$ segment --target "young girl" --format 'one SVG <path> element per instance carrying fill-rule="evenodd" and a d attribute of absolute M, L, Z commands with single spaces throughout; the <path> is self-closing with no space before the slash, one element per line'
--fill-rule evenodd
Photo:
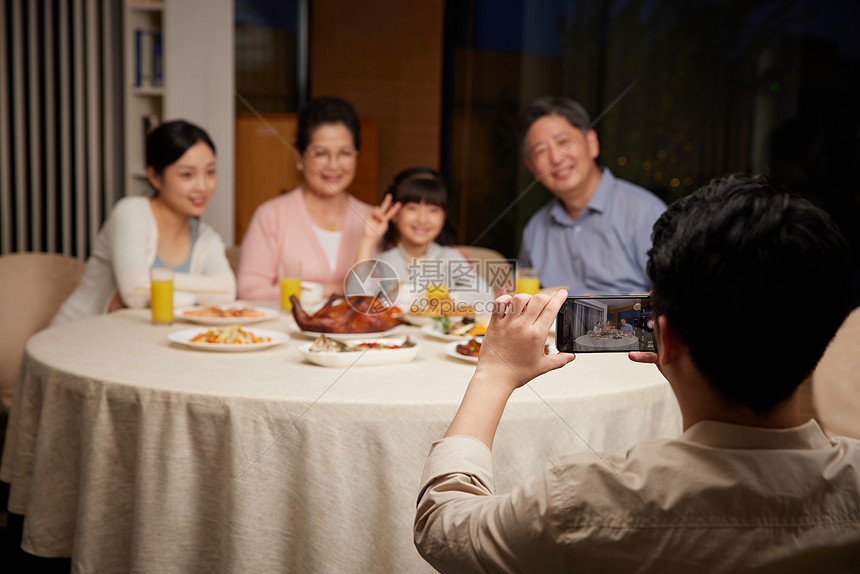
<path fill-rule="evenodd" d="M 454 234 L 447 220 L 447 190 L 442 176 L 431 168 L 417 167 L 400 172 L 390 184 L 381 210 L 390 222 L 385 232 L 383 244 L 392 247 L 375 258 L 390 265 L 400 278 L 401 286 L 397 303 L 405 311 L 416 305 L 421 307 L 422 299 L 426 299 L 429 289 L 433 294 L 443 296 L 447 288 L 447 295 L 457 304 L 471 305 L 478 314 L 489 313 L 494 299 L 494 293 L 463 253 L 446 245 L 453 242 Z M 373 239 L 366 231 L 365 240 L 369 246 Z M 362 252 L 367 254 L 367 248 L 363 246 Z"/>
<path fill-rule="evenodd" d="M 139 308 L 148 305 L 150 290 L 149 270 L 153 267 L 172 267 L 175 272 L 174 284 L 177 291 L 207 292 L 198 296 L 198 302 L 208 304 L 225 304 L 235 301 L 235 279 L 225 254 L 224 244 L 216 231 L 199 220 L 215 191 L 217 180 L 214 145 L 207 133 L 198 126 L 179 120 L 163 124 L 148 135 L 146 145 L 147 174 L 154 193 L 152 197 L 124 197 L 117 202 L 98 235 L 83 275 L 76 289 L 64 303 L 53 320 L 54 325 L 126 307 Z"/>

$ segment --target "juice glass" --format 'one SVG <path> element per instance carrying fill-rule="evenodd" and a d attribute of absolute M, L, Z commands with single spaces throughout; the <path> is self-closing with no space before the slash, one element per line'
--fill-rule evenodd
<path fill-rule="evenodd" d="M 289 261 L 283 262 L 279 265 L 279 278 L 281 297 L 281 309 L 285 311 L 292 311 L 291 295 L 295 295 L 297 299 L 301 299 L 301 261 Z"/>
<path fill-rule="evenodd" d="M 517 293 L 524 293 L 532 295 L 536 294 L 540 288 L 540 284 L 536 269 L 530 268 L 518 268 L 516 275 L 516 289 Z"/>
<path fill-rule="evenodd" d="M 174 316 L 173 301 L 173 290 L 174 272 L 172 268 L 160 267 L 150 269 L 151 289 L 151 302 L 152 322 L 155 324 L 168 325 L 172 324 Z"/>

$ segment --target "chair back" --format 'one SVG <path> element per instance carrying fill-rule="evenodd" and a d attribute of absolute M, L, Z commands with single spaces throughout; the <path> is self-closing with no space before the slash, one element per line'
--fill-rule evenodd
<path fill-rule="evenodd" d="M 241 248 L 240 246 L 230 246 L 225 248 L 225 254 L 228 261 L 234 274 L 234 276 L 238 274 L 239 258 L 240 258 Z"/>
<path fill-rule="evenodd" d="M 831 436 L 846 436 L 860 439 L 860 381 L 860 317 L 860 307 L 848 316 L 828 346 L 812 375 L 812 399 L 817 419 L 827 434 Z"/>
<path fill-rule="evenodd" d="M 453 245 L 452 247 L 463 253 L 464 257 L 473 264 L 480 276 L 492 287 L 497 288 L 503 286 L 499 283 L 505 278 L 512 278 L 512 266 L 509 260 L 499 252 L 489 248 L 469 245 Z M 492 265 L 487 263 L 492 261 Z"/>
<path fill-rule="evenodd" d="M 7 411 L 10 405 L 25 344 L 29 337 L 48 325 L 62 303 L 75 288 L 85 267 L 85 262 L 65 255 L 40 253 L 17 253 L 0 256 L 0 324 L 2 331 L 0 350 L 0 411 Z"/>

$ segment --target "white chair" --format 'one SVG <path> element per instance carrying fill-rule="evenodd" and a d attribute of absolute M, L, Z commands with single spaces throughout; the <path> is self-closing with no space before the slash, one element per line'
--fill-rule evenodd
<path fill-rule="evenodd" d="M 0 413 L 7 412 L 10 407 L 25 344 L 29 337 L 48 325 L 62 303 L 75 288 L 85 267 L 85 262 L 65 255 L 40 253 L 17 253 L 0 256 L 0 324 L 3 330 L 0 348 Z"/>
<path fill-rule="evenodd" d="M 467 260 L 471 262 L 476 269 L 479 275 L 491 286 L 495 288 L 501 287 L 500 282 L 504 279 L 513 280 L 512 267 L 510 260 L 497 251 L 484 247 L 468 245 L 452 245 L 452 247 L 463 253 Z M 486 262 L 492 262 L 491 266 Z"/>

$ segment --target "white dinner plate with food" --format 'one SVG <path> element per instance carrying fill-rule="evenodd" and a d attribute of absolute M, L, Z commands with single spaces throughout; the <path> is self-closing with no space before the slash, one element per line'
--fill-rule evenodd
<path fill-rule="evenodd" d="M 378 339 L 371 338 L 350 341 L 346 344 L 350 349 L 343 350 L 321 351 L 311 350 L 315 343 L 309 343 L 303 344 L 298 347 L 299 352 L 307 361 L 324 367 L 345 368 L 352 366 L 375 366 L 405 363 L 415 359 L 421 347 L 416 344 L 406 347 L 401 346 L 409 339 L 398 338 L 392 339 L 388 338 Z M 361 348 L 362 344 L 374 345 L 374 348 L 368 347 Z M 335 342 L 344 344 L 343 340 Z M 397 348 L 388 348 L 396 345 Z"/>
<path fill-rule="evenodd" d="M 281 312 L 276 309 L 235 304 L 233 305 L 211 306 L 199 306 L 183 307 L 175 309 L 174 318 L 205 325 L 216 325 L 220 326 L 236 324 L 241 325 L 251 324 L 278 318 Z"/>
<path fill-rule="evenodd" d="M 436 320 L 442 317 L 446 317 L 453 321 L 458 321 L 465 317 L 474 316 L 474 313 L 468 314 L 451 314 L 441 315 L 404 313 L 401 315 L 401 319 L 412 325 L 421 327 L 425 325 L 432 324 Z"/>
<path fill-rule="evenodd" d="M 285 343 L 290 339 L 284 332 L 255 328 L 243 328 L 237 325 L 222 327 L 215 327 L 208 329 L 194 328 L 173 332 L 168 335 L 168 340 L 199 350 L 225 352 L 238 352 L 259 350 Z"/>
<path fill-rule="evenodd" d="M 460 341 L 464 337 L 461 335 L 455 335 L 446 333 L 433 324 L 426 324 L 419 329 L 424 334 L 432 338 L 448 341 Z"/>
<path fill-rule="evenodd" d="M 370 340 L 382 337 L 389 337 L 397 334 L 403 329 L 403 325 L 398 325 L 387 331 L 382 332 L 362 333 L 332 333 L 311 331 L 301 330 L 301 333 L 308 338 L 315 339 L 322 335 L 333 339 L 345 341 L 353 341 L 357 339 L 365 339 Z"/>
<path fill-rule="evenodd" d="M 459 339 L 461 340 L 453 341 L 445 345 L 444 351 L 447 356 L 468 362 L 474 363 L 478 363 L 478 357 L 462 354 L 457 351 L 457 345 L 467 345 L 470 341 L 470 339 Z"/>
<path fill-rule="evenodd" d="M 420 331 L 427 336 L 438 339 L 448 341 L 461 341 L 464 337 L 475 336 L 480 336 L 478 335 L 470 335 L 467 333 L 457 333 L 453 334 L 444 332 L 440 327 L 435 324 L 429 324 L 421 327 Z M 476 326 L 474 323 L 472 327 Z"/>
<path fill-rule="evenodd" d="M 482 316 L 456 317 L 451 317 L 437 318 L 431 323 L 421 327 L 422 333 L 431 337 L 443 340 L 452 341 L 481 336 L 485 334 L 490 317 L 481 315 Z"/>

